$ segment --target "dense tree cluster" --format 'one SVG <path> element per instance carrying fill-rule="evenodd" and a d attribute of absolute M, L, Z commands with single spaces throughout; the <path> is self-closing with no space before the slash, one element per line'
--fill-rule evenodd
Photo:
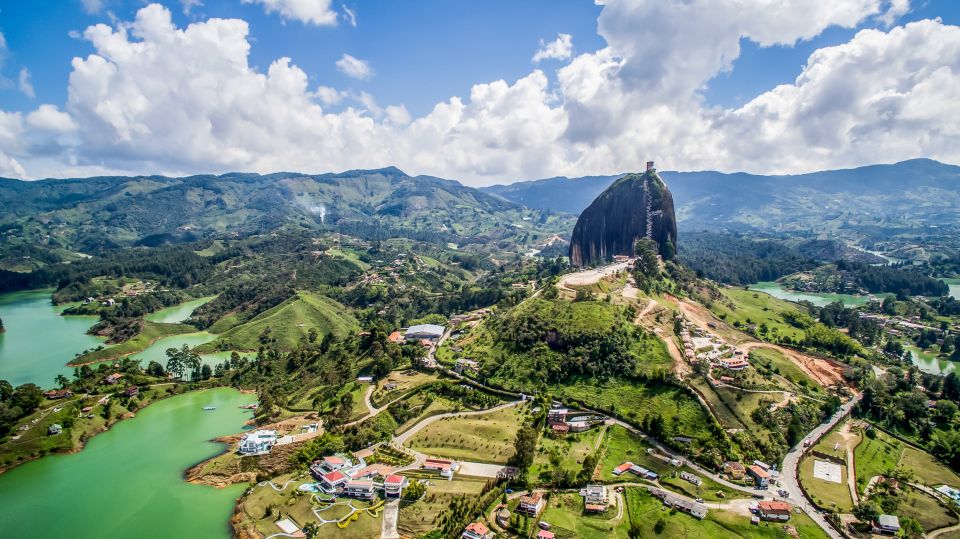
<path fill-rule="evenodd" d="M 740 235 L 706 232 L 684 233 L 679 248 L 679 257 L 682 263 L 693 270 L 699 275 L 719 282 L 742 285 L 765 281 L 772 281 L 784 276 L 816 267 L 815 261 L 801 254 L 777 240 L 765 240 L 751 239 Z"/>

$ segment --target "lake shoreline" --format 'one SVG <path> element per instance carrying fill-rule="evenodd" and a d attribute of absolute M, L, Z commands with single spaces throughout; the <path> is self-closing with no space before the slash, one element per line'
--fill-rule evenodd
<path fill-rule="evenodd" d="M 222 386 L 216 385 L 214 386 L 198 388 L 177 393 L 166 393 L 162 397 L 154 399 L 133 411 L 129 411 L 119 416 L 113 417 L 106 424 L 84 440 L 81 436 L 70 449 L 63 451 L 55 451 L 49 452 L 36 456 L 31 455 L 24 459 L 12 465 L 0 465 L 0 475 L 1 475 L 24 464 L 42 459 L 49 456 L 67 455 L 74 454 L 81 452 L 94 437 L 107 432 L 116 425 L 125 420 L 135 418 L 138 413 L 146 409 L 152 405 L 163 401 L 173 397 L 190 393 L 230 386 Z"/>
<path fill-rule="evenodd" d="M 80 367 L 110 362 L 123 359 L 133 355 L 138 354 L 146 350 L 161 339 L 172 336 L 188 334 L 192 332 L 184 332 L 182 333 L 174 333 L 158 335 L 150 340 L 142 349 L 125 352 L 120 355 L 107 357 L 105 358 L 77 363 L 71 361 L 66 363 L 66 367 Z M 130 339 L 131 340 L 137 337 L 135 336 Z M 117 343 L 117 345 L 124 344 L 122 343 Z"/>

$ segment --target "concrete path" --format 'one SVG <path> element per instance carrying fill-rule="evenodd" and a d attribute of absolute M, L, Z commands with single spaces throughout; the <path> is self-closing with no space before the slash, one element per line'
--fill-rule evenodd
<path fill-rule="evenodd" d="M 594 269 L 575 272 L 564 275 L 557 283 L 557 287 L 564 291 L 575 292 L 572 287 L 586 286 L 597 283 L 602 279 L 628 269 L 628 262 L 621 262 Z"/>
<path fill-rule="evenodd" d="M 400 499 L 396 499 L 389 502 L 384 506 L 384 510 L 382 514 L 381 535 L 381 539 L 400 539 L 397 529 L 399 508 Z"/>
<path fill-rule="evenodd" d="M 374 383 L 368 387 L 364 397 L 364 402 L 368 410 L 368 414 L 356 420 L 347 423 L 342 426 L 348 427 L 365 421 L 381 413 L 387 409 L 386 405 L 380 408 L 376 408 L 372 403 L 372 395 L 377 385 Z"/>

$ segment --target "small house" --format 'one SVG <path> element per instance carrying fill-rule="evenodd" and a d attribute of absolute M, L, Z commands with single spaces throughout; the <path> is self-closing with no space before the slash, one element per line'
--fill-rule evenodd
<path fill-rule="evenodd" d="M 62 426 L 59 424 L 53 424 L 48 427 L 48 435 L 57 435 L 62 433 Z"/>
<path fill-rule="evenodd" d="M 51 390 L 44 393 L 44 397 L 50 400 L 54 400 L 71 397 L 75 394 L 71 391 L 66 389 L 61 389 L 59 390 Z"/>
<path fill-rule="evenodd" d="M 393 474 L 386 476 L 383 483 L 385 496 L 389 498 L 397 498 L 402 496 L 403 489 L 407 487 L 409 483 L 408 478 L 404 476 Z"/>
<path fill-rule="evenodd" d="M 764 489 L 769 486 L 770 474 L 763 468 L 757 465 L 752 465 L 747 468 L 748 475 L 754 478 L 757 488 Z"/>
<path fill-rule="evenodd" d="M 746 472 L 745 467 L 740 462 L 734 461 L 728 461 L 723 463 L 723 470 L 730 478 L 735 480 L 739 480 L 743 478 Z"/>
<path fill-rule="evenodd" d="M 731 358 L 724 358 L 719 361 L 722 367 L 728 370 L 737 371 L 742 370 L 749 366 L 749 362 L 745 359 L 741 357 L 735 357 Z"/>
<path fill-rule="evenodd" d="M 609 501 L 606 486 L 602 485 L 590 485 L 580 491 L 581 496 L 584 498 L 584 510 L 588 513 L 596 513 L 606 511 Z"/>
<path fill-rule="evenodd" d="M 104 379 L 104 383 L 108 384 L 109 385 L 116 384 L 120 379 L 123 375 L 120 373 L 116 373 L 109 375 Z"/>
<path fill-rule="evenodd" d="M 758 508 L 757 512 L 759 517 L 764 520 L 773 521 L 785 521 L 789 520 L 791 512 L 791 506 L 785 502 L 779 501 L 760 501 L 758 504 Z"/>
<path fill-rule="evenodd" d="M 542 492 L 534 492 L 521 498 L 515 512 L 532 516 L 538 515 L 542 510 L 545 503 Z"/>
<path fill-rule="evenodd" d="M 403 335 L 401 332 L 397 331 L 393 331 L 388 337 L 388 341 L 395 343 L 399 343 L 403 342 Z"/>
<path fill-rule="evenodd" d="M 900 526 L 898 516 L 886 514 L 881 514 L 873 525 L 873 532 L 875 533 L 895 535 L 900 531 Z"/>
<path fill-rule="evenodd" d="M 658 478 L 658 474 L 644 467 L 638 465 L 634 465 L 630 467 L 630 472 L 636 475 L 649 480 L 655 480 Z"/>
<path fill-rule="evenodd" d="M 124 391 L 124 395 L 128 397 L 138 396 L 139 392 L 139 388 L 136 386 L 130 386 Z"/>
<path fill-rule="evenodd" d="M 360 383 L 372 383 L 374 380 L 372 376 L 358 376 L 357 381 Z"/>
<path fill-rule="evenodd" d="M 570 426 L 564 423 L 556 423 L 551 425 L 551 430 L 556 433 L 561 434 L 566 434 L 570 432 Z"/>
<path fill-rule="evenodd" d="M 540 530 L 537 535 L 537 539 L 554 539 L 555 535 L 553 532 L 546 530 Z"/>
<path fill-rule="evenodd" d="M 613 475 L 619 476 L 628 471 L 635 465 L 631 462 L 625 462 L 618 466 L 612 470 Z"/>
<path fill-rule="evenodd" d="M 424 462 L 422 468 L 426 470 L 434 470 L 439 472 L 441 476 L 448 479 L 452 478 L 458 466 L 455 461 L 443 459 L 427 458 Z"/>
<path fill-rule="evenodd" d="M 487 527 L 482 522 L 473 522 L 465 528 L 461 535 L 461 539 L 491 539 L 492 535 Z"/>
<path fill-rule="evenodd" d="M 697 486 L 702 485 L 702 479 L 696 475 L 688 472 L 680 472 L 679 476 L 682 479 Z"/>

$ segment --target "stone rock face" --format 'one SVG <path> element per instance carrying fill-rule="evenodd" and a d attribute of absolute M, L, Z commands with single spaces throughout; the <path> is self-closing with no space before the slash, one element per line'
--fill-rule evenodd
<path fill-rule="evenodd" d="M 572 234 L 569 255 L 572 265 L 580 267 L 604 262 L 616 255 L 633 255 L 633 247 L 636 240 L 647 237 L 657 243 L 659 253 L 669 259 L 676 251 L 677 229 L 673 198 L 668 188 L 652 166 L 645 173 L 628 174 L 617 180 L 594 200 L 581 214 Z"/>

